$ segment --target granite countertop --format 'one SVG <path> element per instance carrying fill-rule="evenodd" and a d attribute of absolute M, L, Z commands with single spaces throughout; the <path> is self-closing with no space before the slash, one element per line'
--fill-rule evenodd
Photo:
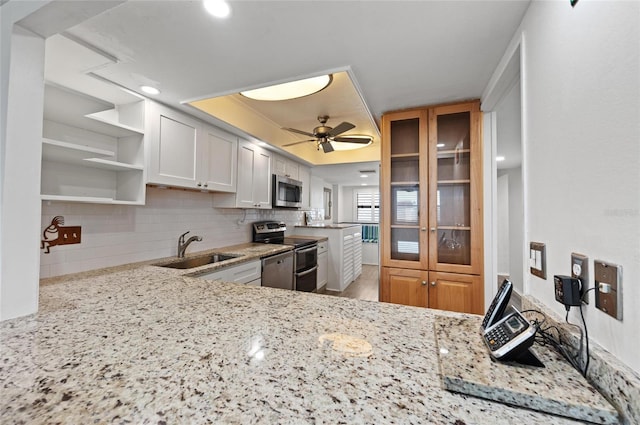
<path fill-rule="evenodd" d="M 319 224 L 299 225 L 295 225 L 296 228 L 312 228 L 335 229 L 341 229 L 353 227 L 358 227 L 361 225 L 359 224 L 347 224 L 343 223 L 339 224 L 331 224 L 317 223 Z"/>
<path fill-rule="evenodd" d="M 319 236 L 301 235 L 289 235 L 291 236 L 286 236 L 287 238 L 300 239 L 314 239 L 318 241 L 318 242 L 327 241 L 329 237 L 325 236 Z"/>
<path fill-rule="evenodd" d="M 207 250 L 192 252 L 188 254 L 183 258 L 179 258 L 175 256 L 162 258 L 107 268 L 43 279 L 41 281 L 41 285 L 53 284 L 75 279 L 82 278 L 95 277 L 120 271 L 132 270 L 148 265 L 158 266 L 181 262 L 183 260 L 207 256 L 214 254 L 224 254 L 237 256 L 238 257 L 215 263 L 187 269 L 175 269 L 168 267 L 161 269 L 168 273 L 177 276 L 196 276 L 213 272 L 222 268 L 243 263 L 284 252 L 293 249 L 292 245 L 276 244 L 252 243 L 240 244 Z"/>
<path fill-rule="evenodd" d="M 443 390 L 434 327 L 437 318 L 477 318 L 470 315 L 306 293 L 212 281 L 182 275 L 183 271 L 143 265 L 109 272 L 80 274 L 40 288 L 40 308 L 37 314 L 0 323 L 0 415 L 6 423 L 202 423 L 315 424 L 361 423 L 493 424 L 536 423 L 553 424 L 579 423 L 568 419 Z"/>

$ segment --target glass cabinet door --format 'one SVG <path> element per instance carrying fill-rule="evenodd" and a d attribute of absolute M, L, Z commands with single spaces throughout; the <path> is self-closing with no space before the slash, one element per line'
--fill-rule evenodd
<path fill-rule="evenodd" d="M 474 245 L 482 221 L 481 212 L 478 206 L 481 174 L 477 172 L 480 154 L 478 143 L 478 125 L 479 115 L 477 103 L 439 107 L 431 111 L 429 121 L 430 155 L 430 255 L 430 269 L 441 271 L 468 273 L 478 272 L 477 267 L 481 267 L 477 258 L 478 250 Z"/>
<path fill-rule="evenodd" d="M 383 239 L 387 241 L 384 245 L 383 260 L 387 265 L 414 268 L 426 268 L 428 261 L 427 251 L 428 247 L 426 227 L 428 221 L 426 192 L 427 162 L 426 113 L 422 111 L 408 111 L 387 115 L 383 124 L 384 139 L 390 141 L 382 148 L 386 150 L 382 156 L 382 181 L 385 182 L 382 192 L 383 196 Z"/>

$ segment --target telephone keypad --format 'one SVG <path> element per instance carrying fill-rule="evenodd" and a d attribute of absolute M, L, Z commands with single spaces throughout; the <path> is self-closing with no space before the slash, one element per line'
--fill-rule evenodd
<path fill-rule="evenodd" d="M 510 339 L 509 335 L 505 331 L 502 327 L 497 327 L 486 333 L 485 337 L 492 351 L 499 348 L 506 344 Z"/>

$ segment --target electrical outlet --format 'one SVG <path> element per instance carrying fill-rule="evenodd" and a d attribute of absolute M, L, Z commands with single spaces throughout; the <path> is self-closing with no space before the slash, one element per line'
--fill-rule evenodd
<path fill-rule="evenodd" d="M 617 319 L 622 321 L 622 266 L 598 260 L 594 260 L 595 297 L 596 308 Z"/>
<path fill-rule="evenodd" d="M 585 297 L 585 291 L 589 288 L 587 288 L 589 280 L 588 269 L 588 257 L 584 255 L 577 253 L 571 253 L 571 277 L 575 278 L 580 279 L 581 284 L 580 291 L 580 295 L 583 303 L 589 304 L 588 293 Z"/>

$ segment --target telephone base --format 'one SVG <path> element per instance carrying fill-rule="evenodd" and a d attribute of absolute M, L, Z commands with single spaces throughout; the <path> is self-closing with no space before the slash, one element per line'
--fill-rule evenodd
<path fill-rule="evenodd" d="M 539 359 L 531 350 L 528 349 L 521 352 L 516 356 L 509 359 L 508 362 L 513 362 L 525 365 L 544 368 L 545 366 Z"/>

